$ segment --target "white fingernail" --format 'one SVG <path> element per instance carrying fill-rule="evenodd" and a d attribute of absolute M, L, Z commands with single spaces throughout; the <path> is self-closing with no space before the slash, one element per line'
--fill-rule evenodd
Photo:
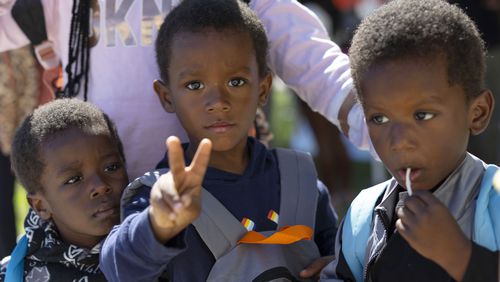
<path fill-rule="evenodd" d="M 177 202 L 173 204 L 175 205 L 173 206 L 175 211 L 179 211 L 182 207 L 183 206 L 181 202 Z"/>

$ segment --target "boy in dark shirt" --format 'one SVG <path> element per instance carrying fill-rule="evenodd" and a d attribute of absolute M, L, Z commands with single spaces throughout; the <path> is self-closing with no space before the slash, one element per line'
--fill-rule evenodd
<path fill-rule="evenodd" d="M 301 198 L 295 197 L 290 202 L 282 202 L 282 195 L 288 193 L 282 182 L 297 181 L 307 171 L 300 171 L 286 179 L 281 179 L 280 170 L 290 164 L 279 162 L 277 151 L 268 149 L 255 139 L 246 137 L 254 119 L 257 106 L 266 104 L 272 78 L 266 64 L 267 38 L 261 23 L 247 6 L 239 1 L 215 0 L 185 0 L 168 15 L 159 32 L 156 44 L 157 59 L 162 80 L 153 84 L 162 105 L 167 112 L 176 114 L 188 135 L 190 142 L 181 149 L 176 139 L 168 139 L 168 159 L 163 159 L 158 168 L 170 167 L 171 173 L 161 175 L 164 171 L 152 173 L 131 184 L 125 193 L 125 218 L 121 226 L 114 229 L 104 244 L 101 266 L 110 281 L 151 281 L 161 276 L 172 281 L 205 281 L 214 275 L 212 271 L 216 262 L 227 255 L 216 258 L 211 245 L 205 241 L 198 225 L 189 224 L 198 217 L 200 206 L 200 184 L 204 187 L 203 201 L 209 193 L 228 210 L 240 229 L 262 232 L 275 231 L 287 215 L 279 209 L 287 205 L 298 211 Z M 318 197 L 316 202 L 304 208 L 312 212 L 310 223 L 314 248 L 319 250 L 318 255 L 295 273 L 285 273 L 299 278 L 299 272 L 317 259 L 315 270 L 302 272 L 303 277 L 313 276 L 332 258 L 336 228 L 336 216 L 331 206 L 327 190 L 314 176 L 306 189 Z M 245 271 L 244 267 L 255 266 L 241 264 L 229 275 L 238 275 Z M 262 246 L 241 244 L 237 247 L 261 250 Z M 209 162 L 207 157 L 210 145 L 203 142 L 204 137 L 211 141 L 212 150 Z M 193 161 L 191 168 L 185 168 L 184 159 Z M 208 161 L 208 168 L 202 184 L 203 169 Z M 293 261 L 295 257 L 282 253 L 282 257 Z M 200 158 L 194 157 L 199 145 Z M 176 189 L 168 184 L 173 179 Z M 146 180 L 152 176 L 153 180 L 149 185 Z M 227 280 L 240 281 L 236 276 Z M 248 257 L 244 255 L 236 258 L 244 260 Z M 268 258 L 260 256 L 261 262 Z"/>
<path fill-rule="evenodd" d="M 17 177 L 26 190 L 28 201 L 31 207 L 25 220 L 25 229 L 26 235 L 22 237 L 11 257 L 2 261 L 2 269 L 0 273 L 0 281 L 107 281 L 99 268 L 99 255 L 101 243 L 113 226 L 119 223 L 119 208 L 120 196 L 128 181 L 121 142 L 114 126 L 107 116 L 92 104 L 76 99 L 60 99 L 43 105 L 26 118 L 15 134 L 12 149 L 12 167 Z"/>
<path fill-rule="evenodd" d="M 484 45 L 474 24 L 459 8 L 439 0 L 396 0 L 384 6 L 365 19 L 355 34 L 350 52 L 352 72 L 359 98 L 364 110 L 371 140 L 378 154 L 393 178 L 386 182 L 362 191 L 354 201 L 340 228 L 336 245 L 337 259 L 323 271 L 322 278 L 349 281 L 498 281 L 498 254 L 500 238 L 500 195 L 492 188 L 491 181 L 499 167 L 487 164 L 467 152 L 469 136 L 479 134 L 487 127 L 494 107 L 494 101 L 491 91 L 483 88 L 484 66 Z"/>

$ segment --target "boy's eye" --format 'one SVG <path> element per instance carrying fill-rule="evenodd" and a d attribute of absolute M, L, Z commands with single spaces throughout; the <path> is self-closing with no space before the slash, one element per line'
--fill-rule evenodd
<path fill-rule="evenodd" d="M 106 172 L 112 172 L 116 171 L 122 167 L 123 166 L 119 163 L 113 163 L 113 164 L 106 166 L 104 170 Z"/>
<path fill-rule="evenodd" d="M 190 90 L 199 90 L 204 88 L 204 87 L 203 83 L 202 83 L 198 81 L 191 81 L 193 82 L 189 82 L 186 84 L 186 88 L 188 88 Z"/>
<path fill-rule="evenodd" d="M 70 178 L 63 183 L 65 184 L 74 184 L 82 180 L 84 178 L 81 176 L 74 176 Z"/>
<path fill-rule="evenodd" d="M 432 119 L 435 115 L 436 114 L 425 112 L 417 112 L 415 115 L 415 119 L 418 120 L 427 120 Z"/>
<path fill-rule="evenodd" d="M 232 87 L 237 87 L 241 86 L 245 84 L 245 80 L 244 80 L 240 78 L 234 78 L 236 79 L 231 79 L 228 83 L 229 86 Z"/>
<path fill-rule="evenodd" d="M 383 124 L 388 122 L 389 120 L 386 116 L 382 115 L 375 115 L 370 119 L 376 124 Z"/>

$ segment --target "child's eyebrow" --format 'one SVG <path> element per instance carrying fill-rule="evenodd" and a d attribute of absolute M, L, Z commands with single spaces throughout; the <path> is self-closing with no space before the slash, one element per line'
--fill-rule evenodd
<path fill-rule="evenodd" d="M 237 68 L 233 71 L 236 72 L 240 72 L 251 73 L 252 69 L 250 67 L 246 66 L 242 66 L 242 67 Z"/>
<path fill-rule="evenodd" d="M 429 94 L 431 95 L 426 95 L 426 97 L 421 100 L 419 104 L 426 104 L 433 103 L 431 104 L 438 103 L 442 103 L 445 101 L 441 95 L 435 94 Z"/>
<path fill-rule="evenodd" d="M 74 162 L 67 163 L 62 165 L 62 167 L 56 171 L 56 176 L 61 176 L 65 174 L 74 170 L 75 170 L 81 166 L 81 162 L 79 161 L 72 161 Z"/>
<path fill-rule="evenodd" d="M 113 150 L 114 151 L 110 151 L 105 154 L 104 153 L 101 157 L 102 160 L 110 158 L 113 158 L 119 156 L 119 153 L 118 152 Z"/>
<path fill-rule="evenodd" d="M 193 65 L 195 66 L 191 66 L 188 68 L 181 69 L 177 76 L 180 78 L 188 77 L 190 76 L 199 74 L 201 72 L 198 70 L 202 69 L 202 66 L 200 65 Z"/>
<path fill-rule="evenodd" d="M 435 94 L 430 94 L 428 97 L 428 99 L 433 101 L 440 102 L 444 101 L 443 97 L 441 96 L 443 95 Z"/>
<path fill-rule="evenodd" d="M 180 70 L 178 74 L 178 78 L 183 78 L 198 75 L 202 73 L 201 69 L 203 69 L 204 68 L 200 65 L 192 65 L 187 68 L 183 69 Z M 240 66 L 242 67 L 237 67 L 227 70 L 228 75 L 229 74 L 238 73 L 250 74 L 252 72 L 252 68 L 248 66 Z"/>
<path fill-rule="evenodd" d="M 437 94 L 426 94 L 425 97 L 418 101 L 413 103 L 412 106 L 415 107 L 425 106 L 432 105 L 440 105 L 444 103 L 445 101 L 441 95 Z M 365 104 L 366 108 L 371 110 L 372 111 L 382 111 L 386 110 L 386 107 L 392 108 L 392 105 L 388 105 L 380 104 L 382 103 L 378 100 L 376 104 Z"/>
<path fill-rule="evenodd" d="M 81 165 L 81 161 L 76 160 L 78 161 L 74 161 L 67 163 L 63 163 L 61 168 L 56 171 L 56 176 L 61 176 L 69 172 L 79 169 Z M 117 152 L 113 151 L 109 151 L 101 156 L 100 159 L 103 160 L 113 158 L 119 155 Z"/>

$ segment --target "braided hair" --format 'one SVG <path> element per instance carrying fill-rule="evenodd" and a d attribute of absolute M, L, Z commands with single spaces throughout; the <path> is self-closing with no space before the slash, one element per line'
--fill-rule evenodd
<path fill-rule="evenodd" d="M 90 54 L 89 42 L 90 28 L 89 18 L 90 16 L 90 0 L 73 0 L 72 17 L 70 30 L 68 63 L 65 69 L 68 80 L 66 85 L 62 91 L 58 93 L 57 97 L 60 98 L 66 97 L 67 98 L 77 96 L 80 91 L 82 82 L 84 93 L 83 91 L 84 100 L 87 101 L 88 85 L 89 58 Z"/>

